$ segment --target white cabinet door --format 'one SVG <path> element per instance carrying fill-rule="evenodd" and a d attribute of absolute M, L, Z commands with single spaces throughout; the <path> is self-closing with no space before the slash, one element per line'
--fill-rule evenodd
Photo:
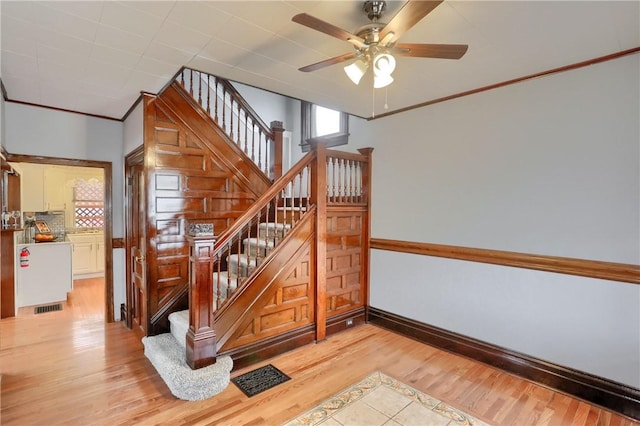
<path fill-rule="evenodd" d="M 25 212 L 36 212 L 45 211 L 43 192 L 43 168 L 40 164 L 23 163 L 19 163 L 19 169 L 21 173 L 21 209 Z"/>
<path fill-rule="evenodd" d="M 74 275 L 92 273 L 95 271 L 95 254 L 93 244 L 84 242 L 73 243 L 73 255 L 72 259 L 73 273 Z"/>
<path fill-rule="evenodd" d="M 105 259 L 104 238 L 104 234 L 69 234 L 68 237 L 73 246 L 73 272 L 74 276 L 79 275 L 94 274 L 93 277 L 104 272 L 105 266 Z"/>
<path fill-rule="evenodd" d="M 44 170 L 44 206 L 47 211 L 64 211 L 67 203 L 66 196 L 67 187 L 66 182 L 66 173 L 64 169 L 55 166 L 53 167 L 49 167 Z"/>
<path fill-rule="evenodd" d="M 104 272 L 105 268 L 105 256 L 104 235 L 97 235 L 95 244 L 96 246 L 95 254 L 96 254 L 96 272 Z"/>

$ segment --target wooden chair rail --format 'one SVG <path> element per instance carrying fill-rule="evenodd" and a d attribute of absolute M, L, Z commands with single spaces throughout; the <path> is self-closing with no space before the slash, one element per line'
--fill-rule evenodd
<path fill-rule="evenodd" d="M 375 238 L 371 238 L 370 248 L 384 250 L 455 259 L 515 267 L 601 279 L 624 282 L 635 284 L 640 284 L 640 265 L 626 264 L 591 260 L 531 254 L 494 250 L 415 242 Z"/>

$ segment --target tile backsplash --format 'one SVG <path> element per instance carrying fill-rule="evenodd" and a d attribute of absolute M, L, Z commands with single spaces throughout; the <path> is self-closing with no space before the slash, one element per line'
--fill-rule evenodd
<path fill-rule="evenodd" d="M 45 212 L 35 212 L 36 220 L 41 220 L 45 221 L 53 234 L 61 236 L 65 234 L 65 217 L 64 213 L 55 213 L 53 214 Z"/>

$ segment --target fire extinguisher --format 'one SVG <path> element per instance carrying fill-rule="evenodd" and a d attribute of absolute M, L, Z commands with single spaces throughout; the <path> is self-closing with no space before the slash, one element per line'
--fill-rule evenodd
<path fill-rule="evenodd" d="M 23 247 L 20 253 L 20 267 L 25 268 L 29 266 L 29 257 L 30 253 L 28 249 Z"/>

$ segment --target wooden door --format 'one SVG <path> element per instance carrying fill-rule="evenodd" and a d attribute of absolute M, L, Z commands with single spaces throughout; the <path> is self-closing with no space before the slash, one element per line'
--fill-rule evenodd
<path fill-rule="evenodd" d="M 127 157 L 126 163 L 127 191 L 126 198 L 128 204 L 126 226 L 127 241 L 126 246 L 127 268 L 127 297 L 126 304 L 127 308 L 126 321 L 127 325 L 139 334 L 146 335 L 148 323 L 147 312 L 147 299 L 148 293 L 146 279 L 147 275 L 146 266 L 146 212 L 145 179 L 142 148 Z"/>

